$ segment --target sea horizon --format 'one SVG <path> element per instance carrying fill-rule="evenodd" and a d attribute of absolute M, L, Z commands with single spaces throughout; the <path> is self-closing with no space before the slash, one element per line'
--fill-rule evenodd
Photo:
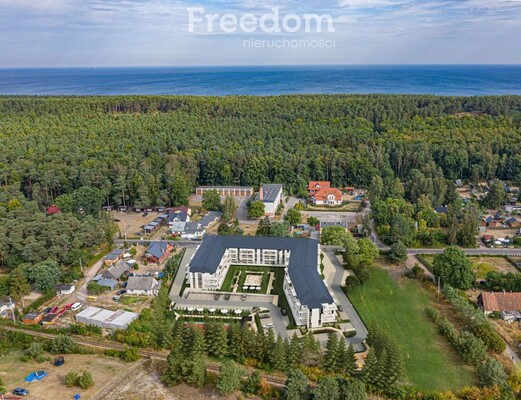
<path fill-rule="evenodd" d="M 175 66 L 44 67 L 34 67 L 0 68 L 0 95 L 77 95 L 196 95 L 200 96 L 255 95 L 260 96 L 298 94 L 422 94 L 454 96 L 521 95 L 521 64 L 366 64 L 348 65 L 324 64 L 312 65 Z"/>

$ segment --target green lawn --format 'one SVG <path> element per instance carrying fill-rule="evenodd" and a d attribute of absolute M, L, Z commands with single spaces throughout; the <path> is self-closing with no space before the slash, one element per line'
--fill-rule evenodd
<path fill-rule="evenodd" d="M 430 304 L 431 300 L 430 294 L 421 287 L 416 281 L 404 280 L 399 284 L 383 269 L 376 268 L 371 270 L 371 277 L 364 285 L 348 293 L 350 299 L 363 320 L 369 326 L 376 325 L 391 335 L 402 350 L 405 362 L 405 374 L 410 384 L 426 390 L 443 390 L 456 389 L 476 383 L 475 375 L 471 367 L 465 365 L 459 356 L 445 339 L 437 333 L 434 325 L 425 315 L 423 310 Z"/>

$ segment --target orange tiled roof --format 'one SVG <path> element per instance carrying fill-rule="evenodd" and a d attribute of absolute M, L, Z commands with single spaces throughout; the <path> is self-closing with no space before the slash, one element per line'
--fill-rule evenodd
<path fill-rule="evenodd" d="M 338 189 L 334 188 L 323 188 L 316 192 L 314 196 L 315 200 L 326 200 L 328 196 L 332 194 L 335 196 L 335 200 L 340 201 L 342 200 L 342 194 Z"/>
<path fill-rule="evenodd" d="M 521 311 L 521 292 L 508 293 L 498 292 L 488 293 L 490 292 L 482 292 L 481 295 L 482 300 L 482 304 L 484 311 Z"/>
<path fill-rule="evenodd" d="M 329 181 L 309 181 L 308 186 L 308 191 L 312 191 L 316 190 L 320 188 L 330 188 L 331 184 Z"/>

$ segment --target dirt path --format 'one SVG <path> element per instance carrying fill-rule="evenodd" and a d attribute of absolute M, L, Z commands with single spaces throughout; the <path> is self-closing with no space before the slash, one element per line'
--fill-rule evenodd
<path fill-rule="evenodd" d="M 117 389 L 118 389 L 126 384 L 127 385 L 131 382 L 133 382 L 135 374 L 138 369 L 142 369 L 146 361 L 145 359 L 142 359 L 135 363 L 135 364 L 132 368 L 128 369 L 125 373 L 117 377 L 110 382 L 93 396 L 93 400 L 98 400 L 111 399 L 115 397 L 110 393 Z"/>

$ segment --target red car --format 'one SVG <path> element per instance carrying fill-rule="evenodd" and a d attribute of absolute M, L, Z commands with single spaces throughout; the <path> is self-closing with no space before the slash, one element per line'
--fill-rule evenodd
<path fill-rule="evenodd" d="M 73 303 L 70 303 L 66 305 L 65 308 L 67 309 L 71 309 L 73 305 Z"/>
<path fill-rule="evenodd" d="M 59 309 L 60 308 L 56 306 L 52 308 L 50 312 L 50 314 L 55 314 Z"/>

